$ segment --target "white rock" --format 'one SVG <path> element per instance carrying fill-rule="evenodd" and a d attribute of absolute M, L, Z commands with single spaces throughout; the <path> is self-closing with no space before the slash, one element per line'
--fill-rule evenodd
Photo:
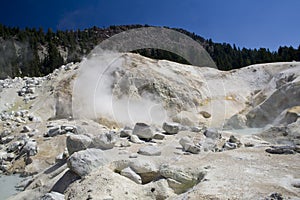
<path fill-rule="evenodd" d="M 135 183 L 142 184 L 142 180 L 140 176 L 133 171 L 130 167 L 128 167 L 124 169 L 120 172 L 121 175 L 126 177 L 135 182 Z"/>
<path fill-rule="evenodd" d="M 138 152 L 139 154 L 149 156 L 160 156 L 161 154 L 161 149 L 155 146 L 144 146 L 146 147 L 141 147 Z"/>
<path fill-rule="evenodd" d="M 223 149 L 225 150 L 229 150 L 236 149 L 237 148 L 237 144 L 235 143 L 226 142 L 224 145 Z"/>
<path fill-rule="evenodd" d="M 136 135 L 131 135 L 130 137 L 130 141 L 134 143 L 140 144 L 145 143 L 144 141 L 140 140 L 138 136 Z"/>
<path fill-rule="evenodd" d="M 46 193 L 45 195 L 41 197 L 41 200 L 64 200 L 65 198 L 63 194 L 56 192 L 51 191 L 50 193 Z"/>
<path fill-rule="evenodd" d="M 153 138 L 154 134 L 153 128 L 150 126 L 144 123 L 136 123 L 134 128 L 133 131 L 133 135 L 136 135 L 141 139 L 151 140 Z"/>
<path fill-rule="evenodd" d="M 4 144 L 11 142 L 14 138 L 14 136 L 9 136 L 1 138 L 1 142 Z"/>
<path fill-rule="evenodd" d="M 138 160 L 131 161 L 129 164 L 130 168 L 135 171 L 135 172 L 139 174 L 146 173 L 157 173 L 159 170 L 157 166 L 152 162 L 148 160 L 144 159 L 136 159 Z"/>
<path fill-rule="evenodd" d="M 78 175 L 82 177 L 86 176 L 87 175 L 92 171 L 97 168 L 106 164 L 110 161 L 109 160 L 105 154 L 101 149 L 88 149 L 73 153 L 70 157 L 67 162 L 69 168 Z"/>
<path fill-rule="evenodd" d="M 20 141 L 16 141 L 14 142 L 13 142 L 8 146 L 7 151 L 9 152 L 13 152 L 17 150 L 18 150 L 21 145 L 21 142 Z"/>

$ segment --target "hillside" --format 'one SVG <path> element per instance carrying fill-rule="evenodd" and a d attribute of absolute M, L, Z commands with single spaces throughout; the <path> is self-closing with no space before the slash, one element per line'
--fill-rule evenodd
<path fill-rule="evenodd" d="M 11 199 L 177 199 L 299 199 L 300 178 L 299 173 L 300 151 L 299 108 L 300 62 L 287 62 L 253 65 L 229 71 L 221 71 L 217 69 L 181 64 L 164 60 L 155 60 L 131 53 L 101 53 L 92 55 L 78 63 L 71 63 L 61 66 L 45 77 L 29 77 L 0 80 L 0 99 L 1 169 L 3 173 L 20 173 L 27 177 L 19 186 L 23 190 Z"/>
<path fill-rule="evenodd" d="M 54 33 L 50 28 L 46 32 L 42 29 L 28 28 L 22 30 L 17 27 L 12 28 L 0 25 L 0 80 L 8 77 L 27 76 L 45 76 L 63 64 L 80 61 L 85 56 L 97 45 L 102 41 L 114 35 L 127 30 L 136 28 L 147 27 L 147 25 L 135 25 L 113 26 L 106 28 L 101 28 L 95 27 L 82 30 L 70 30 L 62 31 L 58 30 Z M 205 39 L 195 34 L 182 29 L 173 29 L 189 36 L 201 44 L 208 52 L 220 70 L 227 70 L 239 68 L 253 64 L 271 62 L 296 61 L 300 61 L 300 48 L 296 49 L 292 47 L 279 47 L 278 51 L 272 52 L 267 49 L 263 48 L 256 49 L 238 48 L 234 45 L 223 43 L 215 43 L 210 39 Z M 148 57 L 158 59 L 165 59 L 186 64 L 189 63 L 182 58 L 169 52 L 155 49 L 143 49 L 136 52 Z"/>

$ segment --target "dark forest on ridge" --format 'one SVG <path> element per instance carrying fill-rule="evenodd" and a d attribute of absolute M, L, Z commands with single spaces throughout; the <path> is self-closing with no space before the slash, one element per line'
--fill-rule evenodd
<path fill-rule="evenodd" d="M 19 76 L 43 76 L 49 74 L 55 69 L 66 63 L 79 61 L 93 49 L 98 44 L 111 36 L 130 29 L 144 27 L 149 25 L 135 25 L 113 26 L 106 28 L 102 28 L 94 27 L 82 30 L 70 30 L 62 31 L 58 30 L 55 32 L 50 29 L 45 31 L 41 28 L 25 28 L 24 30 L 17 27 L 8 27 L 0 24 L 0 79 Z M 253 64 L 274 62 L 293 61 L 300 61 L 300 46 L 296 49 L 292 47 L 280 46 L 277 51 L 271 51 L 265 48 L 253 49 L 241 48 L 225 43 L 215 43 L 210 39 L 205 39 L 195 34 L 182 29 L 173 29 L 191 37 L 202 45 L 207 51 L 215 62 L 217 66 L 220 70 L 229 70 L 239 68 Z M 148 57 L 159 59 L 165 59 L 185 64 L 189 64 L 186 60 L 172 53 L 166 51 L 155 49 L 143 49 L 136 52 Z"/>

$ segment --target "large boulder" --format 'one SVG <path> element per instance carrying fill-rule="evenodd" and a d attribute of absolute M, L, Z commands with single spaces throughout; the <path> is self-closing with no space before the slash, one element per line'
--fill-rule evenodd
<path fill-rule="evenodd" d="M 92 138 L 92 142 L 91 147 L 94 148 L 100 149 L 104 150 L 111 149 L 115 146 L 115 142 L 116 143 L 118 138 L 116 133 L 111 131 L 110 132 L 104 133 L 103 133 Z"/>
<path fill-rule="evenodd" d="M 143 184 L 148 183 L 156 179 L 159 175 L 159 170 L 157 166 L 152 162 L 148 160 L 144 159 L 138 159 L 133 161 L 132 160 L 129 164 L 129 167 L 134 171 L 141 176 Z"/>
<path fill-rule="evenodd" d="M 152 139 L 154 135 L 154 131 L 152 127 L 144 123 L 136 123 L 133 130 L 133 135 L 137 135 L 140 139 L 149 140 L 151 140 Z"/>
<path fill-rule="evenodd" d="M 77 135 L 71 134 L 67 137 L 66 141 L 66 145 L 68 150 L 69 155 L 71 155 L 75 152 L 87 149 L 91 144 L 92 143 L 92 139 L 89 137 L 85 135 Z"/>
<path fill-rule="evenodd" d="M 106 164 L 110 161 L 101 149 L 87 149 L 85 150 L 73 153 L 69 158 L 67 162 L 69 169 L 74 172 L 81 177 L 83 177 L 87 175 L 92 171 L 97 168 Z"/>
<path fill-rule="evenodd" d="M 145 147 L 141 147 L 138 152 L 139 154 L 149 156 L 160 156 L 161 154 L 161 149 L 155 146 L 143 146 Z"/>
<path fill-rule="evenodd" d="M 168 181 L 169 186 L 173 189 L 175 193 L 179 194 L 185 192 L 192 187 L 197 184 L 204 178 L 205 174 L 204 172 L 197 172 L 197 173 L 186 171 L 178 167 L 165 164 L 162 164 L 159 170 L 160 175 L 167 179 Z"/>
<path fill-rule="evenodd" d="M 164 131 L 168 134 L 176 134 L 178 133 L 180 128 L 178 123 L 174 123 L 164 122 L 163 125 L 163 127 L 162 127 Z"/>

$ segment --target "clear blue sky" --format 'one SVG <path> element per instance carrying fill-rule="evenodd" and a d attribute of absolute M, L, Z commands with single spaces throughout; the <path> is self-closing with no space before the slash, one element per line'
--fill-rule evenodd
<path fill-rule="evenodd" d="M 43 27 L 46 31 L 50 26 L 53 30 L 62 29 L 81 29 L 94 26 L 105 27 L 112 25 L 133 24 L 144 24 L 182 28 L 201 36 L 207 39 L 211 38 L 214 42 L 227 42 L 241 47 L 254 48 L 264 47 L 275 51 L 281 45 L 293 46 L 297 48 L 300 44 L 300 0 L 80 0 L 53 0 L 49 1 L 45 0 L 11 0 L 1 2 L 0 13 L 0 23 L 8 26 L 31 27 Z"/>

